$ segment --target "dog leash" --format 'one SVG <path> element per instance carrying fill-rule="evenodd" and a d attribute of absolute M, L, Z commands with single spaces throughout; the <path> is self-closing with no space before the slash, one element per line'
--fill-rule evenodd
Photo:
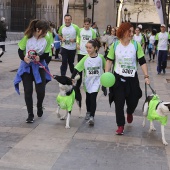
<path fill-rule="evenodd" d="M 152 88 L 150 84 L 147 84 L 145 82 L 145 95 L 147 99 L 147 85 L 149 86 L 153 94 L 156 94 L 156 91 Z"/>
<path fill-rule="evenodd" d="M 34 50 L 29 50 L 28 53 L 29 58 L 36 64 L 39 64 L 46 72 L 48 74 L 53 78 L 55 77 L 46 69 L 44 65 L 42 65 L 38 60 L 37 62 L 35 58 L 36 56 L 36 51 Z"/>

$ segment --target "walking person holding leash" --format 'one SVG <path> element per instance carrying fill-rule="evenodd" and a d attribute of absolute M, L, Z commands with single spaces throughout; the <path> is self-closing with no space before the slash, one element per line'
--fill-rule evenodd
<path fill-rule="evenodd" d="M 116 131 L 117 136 L 118 135 L 123 135 L 125 122 L 124 109 L 125 102 L 126 102 L 127 108 L 126 113 L 127 111 L 127 121 L 128 123 L 132 123 L 133 119 L 133 115 L 134 111 L 136 108 L 139 100 L 142 96 L 142 92 L 139 83 L 137 71 L 137 63 L 138 61 L 142 69 L 144 76 L 144 82 L 148 84 L 149 84 L 149 77 L 145 58 L 144 57 L 144 53 L 140 43 L 137 42 L 133 40 L 132 41 L 134 28 L 133 27 L 130 23 L 126 22 L 121 24 L 117 31 L 117 36 L 119 40 L 111 45 L 107 58 L 105 72 L 110 72 L 112 66 L 113 68 L 113 75 L 114 73 L 116 79 L 116 83 L 108 90 L 110 90 L 109 99 L 110 104 L 114 101 L 115 105 L 116 119 L 116 121 L 118 128 Z"/>
<path fill-rule="evenodd" d="M 46 82 L 51 80 L 51 78 L 49 74 L 43 69 L 43 67 L 47 69 L 48 69 L 45 59 L 49 56 L 49 53 L 51 49 L 51 44 L 48 36 L 46 35 L 49 29 L 49 25 L 48 21 L 35 19 L 30 22 L 30 23 L 28 27 L 25 32 L 25 35 L 18 45 L 19 45 L 18 53 L 21 60 L 21 63 L 16 76 L 14 80 L 14 84 L 17 92 L 19 93 L 19 84 L 21 81 L 23 82 L 25 99 L 26 104 L 28 113 L 28 117 L 26 120 L 27 123 L 33 123 L 34 119 L 33 106 L 33 80 L 35 83 L 35 87 L 37 95 L 37 116 L 40 117 L 43 115 L 43 108 L 42 106 L 45 95 L 45 90 Z M 34 61 L 30 58 L 29 53 L 30 49 L 36 51 L 35 57 L 35 61 Z M 36 63 L 36 62 L 40 62 L 40 65 Z"/>

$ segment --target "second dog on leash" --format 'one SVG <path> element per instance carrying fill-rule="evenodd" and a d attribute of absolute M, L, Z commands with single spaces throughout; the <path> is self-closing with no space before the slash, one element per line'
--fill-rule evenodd
<path fill-rule="evenodd" d="M 80 91 L 81 90 L 77 87 L 76 86 L 76 82 L 80 77 L 78 74 L 73 81 L 71 78 L 64 76 L 54 76 L 54 80 L 55 78 L 59 83 L 59 89 L 60 91 L 56 99 L 58 106 L 57 110 L 56 111 L 57 115 L 60 119 L 61 120 L 65 120 L 66 118 L 66 124 L 65 128 L 70 128 L 70 118 L 73 105 L 75 100 L 76 100 L 77 103 L 79 107 L 80 116 L 79 117 L 81 116 L 81 103 L 82 97 Z M 60 108 L 66 110 L 66 114 L 65 115 L 61 117 L 61 116 L 59 112 Z"/>
<path fill-rule="evenodd" d="M 167 122 L 168 118 L 168 115 L 170 115 L 170 102 L 161 102 L 158 96 L 159 95 L 153 94 L 149 96 L 148 96 L 145 101 L 143 107 L 143 112 L 144 118 L 143 123 L 143 127 L 145 126 L 146 116 L 150 123 L 150 127 L 149 132 L 154 131 L 156 130 L 154 126 L 153 121 L 156 120 L 160 122 L 161 126 L 162 142 L 164 145 L 168 145 L 168 144 L 165 139 L 165 126 Z"/>

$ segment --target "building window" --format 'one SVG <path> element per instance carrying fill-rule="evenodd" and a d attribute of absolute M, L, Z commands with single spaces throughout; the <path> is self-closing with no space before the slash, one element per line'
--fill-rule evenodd
<path fill-rule="evenodd" d="M 149 3 L 149 0 L 135 0 L 135 3 L 140 3 L 144 2 L 145 3 Z"/>

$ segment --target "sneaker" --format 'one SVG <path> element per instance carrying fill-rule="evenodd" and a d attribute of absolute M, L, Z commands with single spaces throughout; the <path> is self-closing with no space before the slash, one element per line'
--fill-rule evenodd
<path fill-rule="evenodd" d="M 33 123 L 34 121 L 34 114 L 29 114 L 27 120 L 26 118 L 26 123 Z"/>
<path fill-rule="evenodd" d="M 132 123 L 133 119 L 133 114 L 127 114 L 127 121 L 128 123 Z"/>
<path fill-rule="evenodd" d="M 93 126 L 94 124 L 94 117 L 91 116 L 88 122 L 89 124 L 89 125 Z"/>
<path fill-rule="evenodd" d="M 149 59 L 149 63 L 151 60 L 152 59 Z"/>
<path fill-rule="evenodd" d="M 43 109 L 44 108 L 41 107 L 37 108 L 37 115 L 38 117 L 42 117 L 43 113 Z"/>
<path fill-rule="evenodd" d="M 118 126 L 118 129 L 116 131 L 116 135 L 123 135 L 124 131 L 124 126 Z"/>
<path fill-rule="evenodd" d="M 89 120 L 90 118 L 90 114 L 91 113 L 87 112 L 85 118 L 85 120 Z"/>

